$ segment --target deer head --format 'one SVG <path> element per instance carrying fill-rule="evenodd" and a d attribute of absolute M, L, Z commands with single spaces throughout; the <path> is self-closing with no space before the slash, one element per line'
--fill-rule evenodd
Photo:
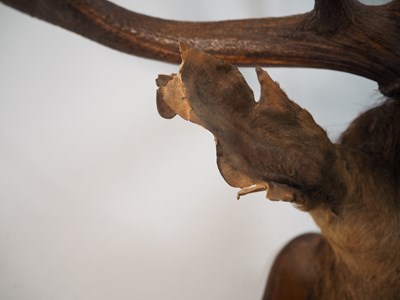
<path fill-rule="evenodd" d="M 395 1 L 383 6 L 369 7 L 352 0 L 340 1 L 316 1 L 314 10 L 306 14 L 280 18 L 200 23 L 162 20 L 127 11 L 105 1 L 2 1 L 23 11 L 76 32 L 105 45 L 132 54 L 176 63 L 183 60 L 179 74 L 159 76 L 158 107 L 161 115 L 170 118 L 176 114 L 206 128 L 215 135 L 217 146 L 218 166 L 227 183 L 240 189 L 239 196 L 255 191 L 265 190 L 270 200 L 289 200 L 310 213 L 321 228 L 323 238 L 310 239 L 308 251 L 315 251 L 309 262 L 306 290 L 303 294 L 318 299 L 358 298 L 363 299 L 395 299 L 400 292 L 399 279 L 400 258 L 395 249 L 399 249 L 398 176 L 399 127 L 396 122 L 400 116 L 398 100 L 400 88 L 399 75 L 399 29 L 400 1 Z M 251 91 L 237 69 L 230 64 L 240 65 L 297 66 L 332 69 L 353 73 L 376 81 L 382 94 L 388 97 L 387 102 L 365 113 L 355 120 L 337 144 L 332 143 L 307 111 L 295 104 L 263 70 L 258 68 L 257 73 L 261 86 L 261 99 L 256 103 Z M 278 283 L 271 281 L 264 297 L 280 297 L 276 289 Z M 307 255 L 295 249 L 290 252 L 292 257 Z"/>

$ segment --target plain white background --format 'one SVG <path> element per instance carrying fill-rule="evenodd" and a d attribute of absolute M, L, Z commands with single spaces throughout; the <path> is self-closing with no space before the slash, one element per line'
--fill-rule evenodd
<path fill-rule="evenodd" d="M 217 170 L 213 137 L 206 130 L 180 119 L 164 120 L 157 113 L 155 104 L 156 74 L 169 74 L 178 70 L 177 66 L 130 56 L 107 48 L 62 29 L 22 14 L 0 4 L 0 298 L 5 300 L 118 299 L 200 299 L 221 300 L 260 299 L 271 263 L 282 246 L 297 234 L 318 230 L 309 216 L 284 203 L 266 201 L 264 193 L 253 194 L 236 201 L 236 190 L 225 183 Z M 268 69 L 291 98 L 310 111 L 334 140 L 356 115 L 381 99 L 376 84 L 363 78 L 338 72 L 297 69 Z M 252 0 L 194 1 L 172 0 L 120 1 L 114 2 L 136 11 L 160 17 L 184 20 L 211 20 L 274 16 L 301 13 L 312 9 L 313 1 Z M 259 88 L 253 68 L 242 69 L 258 98 Z"/>

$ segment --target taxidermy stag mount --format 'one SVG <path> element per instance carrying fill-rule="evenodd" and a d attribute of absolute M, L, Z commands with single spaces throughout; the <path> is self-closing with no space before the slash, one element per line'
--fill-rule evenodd
<path fill-rule="evenodd" d="M 309 13 L 287 17 L 215 22 L 183 22 L 163 20 L 134 13 L 103 0 L 38 1 L 16 0 L 2 0 L 5 4 L 47 21 L 66 28 L 112 48 L 139 56 L 175 63 L 182 62 L 179 74 L 158 76 L 157 106 L 162 117 L 171 118 L 178 115 L 204 127 L 215 135 L 219 170 L 228 184 L 240 188 L 238 197 L 254 191 L 266 191 L 268 199 L 287 201 L 310 213 L 321 229 L 321 235 L 304 235 L 289 243 L 278 257 L 272 269 L 263 299 L 398 299 L 400 294 L 400 205 L 399 201 L 400 155 L 400 0 L 380 6 L 366 6 L 354 0 L 316 0 L 314 10 Z M 265 71 L 258 67 L 257 73 L 261 88 L 261 97 L 258 102 L 236 67 L 230 64 L 241 65 L 295 66 L 333 69 L 355 74 L 377 81 L 380 92 L 388 98 L 384 103 L 367 111 L 355 119 L 336 144 L 331 142 L 309 113 L 292 101 L 287 96 Z"/>

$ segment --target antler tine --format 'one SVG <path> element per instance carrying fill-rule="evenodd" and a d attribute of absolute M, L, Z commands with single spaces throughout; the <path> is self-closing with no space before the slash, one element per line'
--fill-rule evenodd
<path fill-rule="evenodd" d="M 373 7 L 363 5 L 354 0 L 317 0 L 313 11 L 309 13 L 286 17 L 213 22 L 183 22 L 158 19 L 129 11 L 105 0 L 0 0 L 6 4 L 24 12 L 75 32 L 112 48 L 135 55 L 175 63 L 180 62 L 178 40 L 183 39 L 188 43 L 237 65 L 255 65 L 309 67 L 338 70 L 359 75 L 378 82 L 382 93 L 389 96 L 400 94 L 400 20 L 394 16 L 398 14 L 399 0 L 390 5 Z"/>
<path fill-rule="evenodd" d="M 350 0 L 315 0 L 314 9 L 308 22 L 310 25 L 315 27 L 315 30 L 322 32 L 332 32 L 339 29 L 349 25 L 350 21 L 347 14 L 353 9 L 354 1 Z"/>

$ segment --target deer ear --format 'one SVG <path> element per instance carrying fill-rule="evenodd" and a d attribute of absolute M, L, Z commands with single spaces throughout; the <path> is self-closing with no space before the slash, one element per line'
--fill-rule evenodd
<path fill-rule="evenodd" d="M 174 110 L 172 110 L 164 100 L 160 92 L 160 89 L 157 90 L 157 95 L 156 99 L 157 109 L 160 116 L 167 119 L 171 119 L 176 116 L 176 114 Z M 168 84 L 168 83 L 173 77 L 173 75 L 159 75 L 157 79 L 156 80 L 156 84 L 159 88 L 164 87 Z"/>
<path fill-rule="evenodd" d="M 300 111 L 301 109 L 298 105 L 289 99 L 285 92 L 281 89 L 280 85 L 271 78 L 269 74 L 260 67 L 256 67 L 256 71 L 259 83 L 260 83 L 261 91 L 260 99 L 258 103 L 258 109 L 263 110 L 267 109 L 276 113 L 287 113 L 291 111 Z"/>
<path fill-rule="evenodd" d="M 272 80 L 268 73 L 261 68 L 257 66 L 256 71 L 258 79 L 261 89 L 261 93 L 259 103 L 259 107 L 276 111 L 280 111 L 284 112 L 286 106 L 283 100 L 287 99 L 287 97 L 281 89 L 278 83 Z"/>

